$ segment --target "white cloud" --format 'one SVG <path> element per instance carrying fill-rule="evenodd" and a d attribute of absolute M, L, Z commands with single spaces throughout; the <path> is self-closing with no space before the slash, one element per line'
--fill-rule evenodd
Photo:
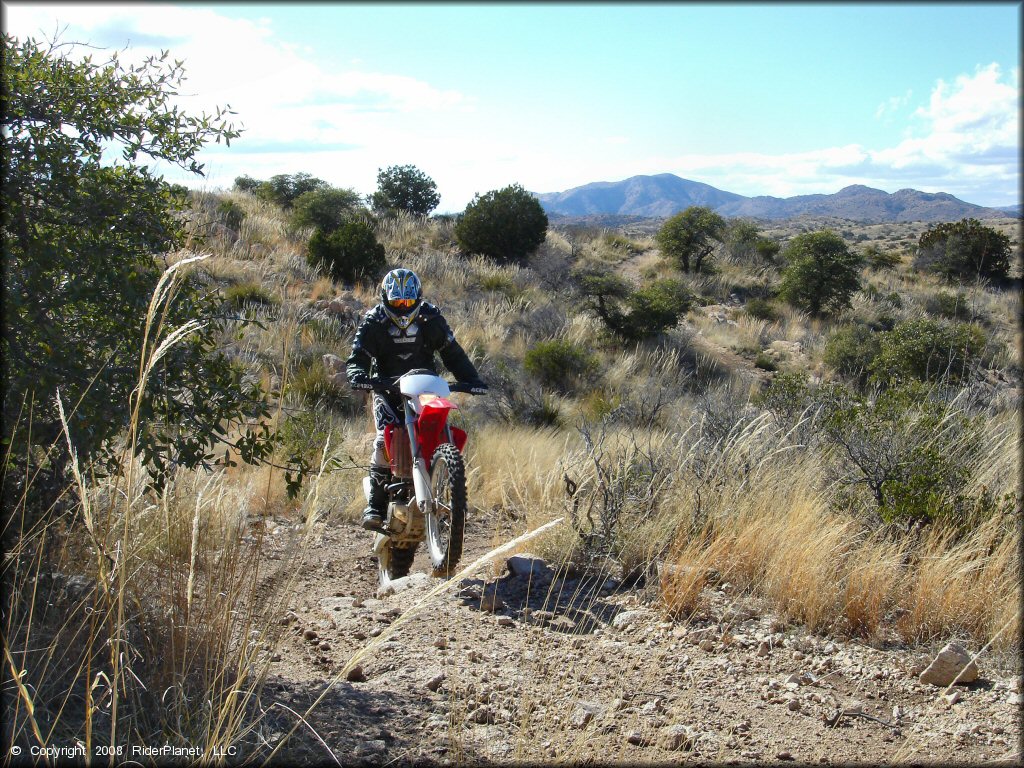
<path fill-rule="evenodd" d="M 946 191 L 970 202 L 988 205 L 1002 205 L 1017 202 L 1020 176 L 1020 142 L 1019 68 L 1004 78 L 997 64 L 990 64 L 969 75 L 959 75 L 951 85 L 939 79 L 927 103 L 914 110 L 905 138 L 894 146 L 874 149 L 856 145 L 786 154 L 741 153 L 722 155 L 689 155 L 666 159 L 666 167 L 681 175 L 690 174 L 697 179 L 739 193 L 784 196 L 834 191 L 851 184 L 864 184 L 893 192 L 906 186 L 929 192 Z"/>

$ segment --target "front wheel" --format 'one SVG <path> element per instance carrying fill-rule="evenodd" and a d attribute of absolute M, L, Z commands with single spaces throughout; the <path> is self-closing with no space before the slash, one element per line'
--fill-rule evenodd
<path fill-rule="evenodd" d="M 464 461 L 462 455 L 454 444 L 444 443 L 437 448 L 432 459 L 431 482 L 434 510 L 426 515 L 426 544 L 435 576 L 447 577 L 453 573 L 462 553 L 467 501 Z"/>
<path fill-rule="evenodd" d="M 391 581 L 408 575 L 412 566 L 417 545 L 415 543 L 410 546 L 400 547 L 387 541 L 378 553 L 378 570 L 379 584 L 384 587 Z"/>

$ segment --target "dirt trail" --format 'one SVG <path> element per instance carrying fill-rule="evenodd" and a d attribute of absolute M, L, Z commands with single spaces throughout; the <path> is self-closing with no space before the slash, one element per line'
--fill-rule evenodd
<path fill-rule="evenodd" d="M 915 675 L 929 659 L 921 652 L 876 649 L 834 638 L 812 637 L 779 621 L 764 605 L 722 583 L 711 587 L 714 608 L 682 624 L 664 620 L 651 591 L 574 579 L 553 581 L 543 570 L 531 580 L 504 571 L 505 557 L 419 607 L 418 603 L 435 584 L 419 554 L 411 577 L 399 583 L 400 592 L 377 598 L 376 565 L 369 553 L 369 535 L 349 523 L 317 523 L 316 540 L 299 572 L 295 601 L 280 619 L 286 630 L 261 703 L 267 711 L 261 734 L 271 745 L 289 731 L 316 698 L 322 700 L 278 755 L 289 763 L 341 764 L 526 762 L 618 762 L 629 764 L 692 760 L 721 763 L 801 762 L 816 763 L 1019 760 L 1020 680 L 981 659 L 981 680 L 958 688 L 959 701 L 949 706 L 937 688 L 919 683 Z M 465 564 L 513 536 L 492 518 L 475 514 L 468 525 Z M 356 652 L 381 635 L 384 641 L 361 662 L 361 674 L 337 681 L 338 673 Z M 269 560 L 283 575 L 297 568 L 295 562 Z M 271 537 L 280 558 L 287 535 Z M 392 629 L 404 612 L 419 611 Z"/>

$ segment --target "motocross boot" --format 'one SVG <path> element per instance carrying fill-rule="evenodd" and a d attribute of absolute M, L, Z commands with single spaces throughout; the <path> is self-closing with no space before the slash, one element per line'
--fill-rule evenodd
<path fill-rule="evenodd" d="M 361 524 L 362 528 L 373 531 L 381 531 L 387 512 L 388 500 L 387 485 L 391 478 L 391 473 L 389 469 L 376 467 L 371 467 L 369 472 L 370 484 L 370 492 L 369 503 L 363 513 Z"/>

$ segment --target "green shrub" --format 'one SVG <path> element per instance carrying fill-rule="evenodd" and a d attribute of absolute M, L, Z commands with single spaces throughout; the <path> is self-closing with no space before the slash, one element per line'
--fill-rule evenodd
<path fill-rule="evenodd" d="M 862 256 L 870 269 L 874 271 L 891 270 L 896 268 L 902 261 L 901 257 L 898 253 L 891 251 L 882 251 L 877 245 L 869 245 L 864 250 Z"/>
<path fill-rule="evenodd" d="M 825 392 L 822 423 L 825 437 L 832 447 L 833 464 L 830 471 L 841 486 L 849 490 L 838 499 L 843 504 L 854 499 L 856 488 L 864 488 L 872 502 L 873 511 L 882 521 L 906 523 L 959 516 L 969 501 L 962 491 L 970 476 L 970 465 L 980 442 L 980 419 L 967 416 L 939 397 L 931 386 L 918 382 L 905 382 L 884 391 L 873 399 L 835 387 Z"/>
<path fill-rule="evenodd" d="M 584 347 L 566 339 L 554 339 L 547 341 L 541 341 L 528 350 L 524 358 L 525 370 L 544 384 L 562 392 L 571 392 L 577 383 L 594 373 L 598 367 L 598 359 Z"/>
<path fill-rule="evenodd" d="M 980 279 L 1001 280 L 1007 278 L 1010 264 L 1010 238 L 972 218 L 966 218 L 956 223 L 944 222 L 931 227 L 920 236 L 914 266 L 919 269 L 935 272 L 951 279 Z"/>
<path fill-rule="evenodd" d="M 949 319 L 965 321 L 970 321 L 974 319 L 974 314 L 971 310 L 967 297 L 963 292 L 952 293 L 945 291 L 940 291 L 926 298 L 925 308 L 928 313 Z"/>
<path fill-rule="evenodd" d="M 295 227 L 313 227 L 328 233 L 335 231 L 361 207 L 361 196 L 353 190 L 328 187 L 304 192 L 295 199 L 292 205 L 291 223 Z"/>
<path fill-rule="evenodd" d="M 227 287 L 224 292 L 225 304 L 229 307 L 240 310 L 247 306 L 274 307 L 279 306 L 282 301 L 258 283 L 246 282 L 232 285 Z"/>
<path fill-rule="evenodd" d="M 351 410 L 356 399 L 347 386 L 335 382 L 328 373 L 319 358 L 302 364 L 287 384 L 287 394 L 309 407 L 327 407 Z"/>
<path fill-rule="evenodd" d="M 962 381 L 980 361 L 986 345 L 985 333 L 976 325 L 963 323 L 947 323 L 931 319 L 907 320 L 889 331 L 878 333 L 879 352 L 870 364 L 871 379 L 886 386 L 900 380 L 914 379 L 931 383 L 943 379 L 951 383 Z"/>
<path fill-rule="evenodd" d="M 743 310 L 751 317 L 768 322 L 776 322 L 781 319 L 782 315 L 779 309 L 772 301 L 756 298 L 748 301 Z"/>
<path fill-rule="evenodd" d="M 780 295 L 793 305 L 814 315 L 838 311 L 849 306 L 851 297 L 860 288 L 860 272 L 863 262 L 861 257 L 851 252 L 842 238 L 829 229 L 796 235 L 783 252 L 787 265 L 782 272 Z"/>
<path fill-rule="evenodd" d="M 868 326 L 860 324 L 851 324 L 837 329 L 826 342 L 823 358 L 826 365 L 840 373 L 855 377 L 862 383 L 866 382 L 874 359 L 879 355 L 880 347 L 878 336 Z"/>
<path fill-rule="evenodd" d="M 772 358 L 764 352 L 759 352 L 755 359 L 754 365 L 757 368 L 771 372 L 777 371 L 778 367 Z"/>
<path fill-rule="evenodd" d="M 217 211 L 226 227 L 238 232 L 246 215 L 244 210 L 236 203 L 230 199 L 222 199 L 218 204 Z"/>
<path fill-rule="evenodd" d="M 640 252 L 642 250 L 639 245 L 629 238 L 617 232 L 605 232 L 601 238 L 601 243 L 610 249 L 631 254 Z"/>
<path fill-rule="evenodd" d="M 657 280 L 637 290 L 633 290 L 629 282 L 619 275 L 602 268 L 590 268 L 576 272 L 573 276 L 578 290 L 582 295 L 584 308 L 595 314 L 609 330 L 625 340 L 638 341 L 661 333 L 676 324 L 681 316 L 688 311 L 694 299 L 685 285 L 681 281 L 673 279 Z"/>
<path fill-rule="evenodd" d="M 757 406 L 770 411 L 785 423 L 790 423 L 806 409 L 811 402 L 811 390 L 804 375 L 796 372 L 786 372 L 775 375 L 767 386 L 753 398 L 753 403 Z"/>
<path fill-rule="evenodd" d="M 455 236 L 460 247 L 469 253 L 478 253 L 501 262 L 522 262 L 544 242 L 549 221 L 538 200 L 520 185 L 513 185 L 474 197 L 455 227 Z"/>
<path fill-rule="evenodd" d="M 295 200 L 303 194 L 310 191 L 327 188 L 329 186 L 326 182 L 307 173 L 299 173 L 295 174 L 277 174 L 267 181 L 260 182 L 255 189 L 256 196 L 264 200 L 275 203 L 286 209 L 290 209 Z"/>
<path fill-rule="evenodd" d="M 353 219 L 345 222 L 336 230 L 326 235 L 323 230 L 317 230 L 309 240 L 307 262 L 320 274 L 328 277 L 337 283 L 351 283 L 357 280 L 375 278 L 386 267 L 384 246 L 377 241 L 372 228 L 365 222 Z"/>

